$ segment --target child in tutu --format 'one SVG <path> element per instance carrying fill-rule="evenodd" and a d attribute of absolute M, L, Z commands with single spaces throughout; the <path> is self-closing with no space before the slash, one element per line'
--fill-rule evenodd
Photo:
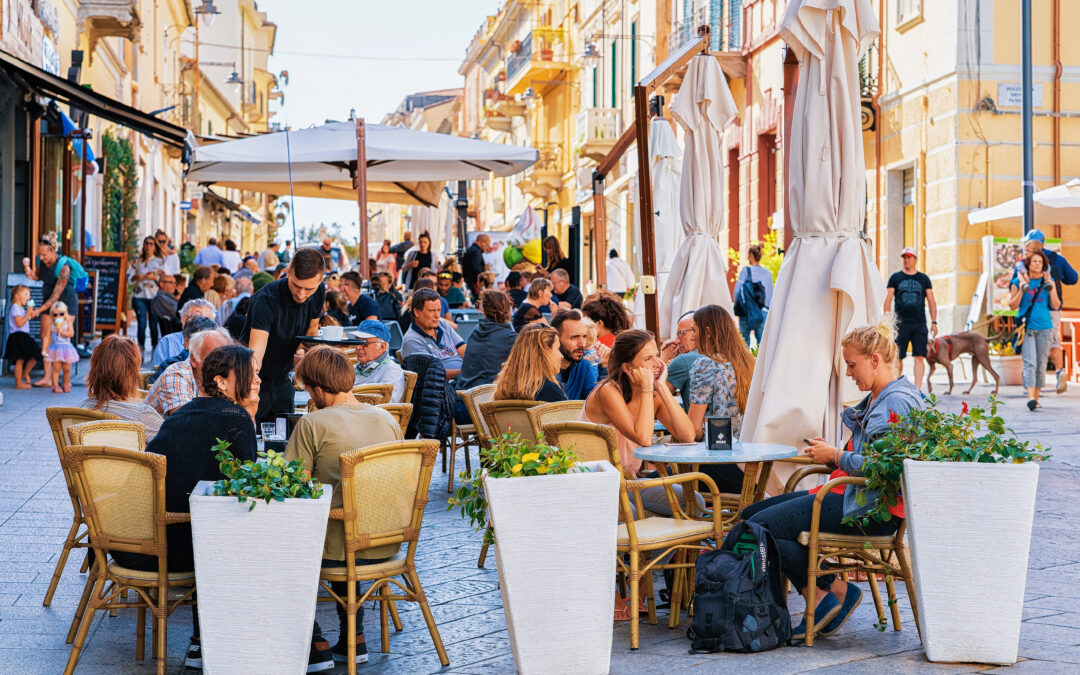
<path fill-rule="evenodd" d="M 33 308 L 29 288 L 24 285 L 16 285 L 12 292 L 12 305 L 8 315 L 8 337 L 3 358 L 14 362 L 15 385 L 17 389 L 31 389 L 30 374 L 37 360 L 41 358 L 41 347 L 29 333 L 29 322 L 37 317 L 40 311 Z"/>
<path fill-rule="evenodd" d="M 71 341 L 74 335 L 74 324 L 72 318 L 68 316 L 68 310 L 66 304 L 62 302 L 56 302 L 52 305 L 50 314 L 52 320 L 50 345 L 45 358 L 46 363 L 58 364 L 59 368 L 54 366 L 51 373 L 52 383 L 52 392 L 57 393 L 71 392 L 70 376 L 71 364 L 79 362 L 80 358 Z M 60 369 L 62 369 L 63 385 L 59 387 L 60 379 Z"/>

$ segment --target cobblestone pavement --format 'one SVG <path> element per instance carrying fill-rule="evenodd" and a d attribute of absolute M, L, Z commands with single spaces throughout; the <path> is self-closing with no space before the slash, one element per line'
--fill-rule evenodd
<path fill-rule="evenodd" d="M 42 600 L 70 522 L 70 506 L 43 409 L 51 405 L 72 405 L 85 395 L 80 385 L 69 395 L 54 395 L 44 390 L 14 391 L 10 376 L 0 381 L 5 399 L 0 418 L 0 673 L 61 673 L 70 652 L 65 637 L 85 579 L 79 572 L 82 554 L 72 555 L 51 607 L 42 607 Z M 1080 395 L 1074 391 L 1062 396 L 1047 394 L 1043 411 L 1028 413 L 1018 386 L 1002 389 L 1006 413 L 1022 436 L 1038 438 L 1054 449 L 1054 458 L 1042 466 L 1026 593 L 1019 662 L 1012 672 L 1080 673 L 1080 524 Z M 697 672 L 793 673 L 806 671 L 863 672 L 974 672 L 993 668 L 967 664 L 929 664 L 922 651 L 902 585 L 898 583 L 903 631 L 878 633 L 870 595 L 839 634 L 810 648 L 796 646 L 754 655 L 689 655 L 685 620 L 678 630 L 668 630 L 664 611 L 657 626 L 642 625 L 640 651 L 628 650 L 629 628 L 625 622 L 614 626 L 613 673 L 664 672 L 693 669 Z M 494 554 L 482 570 L 476 566 L 480 538 L 453 512 L 446 512 L 446 475 L 436 470 L 417 556 L 418 568 L 452 665 L 443 672 L 466 673 L 514 672 L 501 604 Z M 361 673 L 426 673 L 440 671 L 438 659 L 417 609 L 401 606 L 405 632 L 391 634 L 391 654 L 381 654 L 377 611 L 368 611 L 365 626 L 372 658 Z M 134 661 L 134 611 L 125 611 L 113 619 L 98 613 L 79 664 L 80 673 L 152 673 L 153 660 Z M 169 672 L 183 672 L 182 660 L 191 630 L 190 614 L 183 608 L 169 621 Z M 332 643 L 336 638 L 336 617 L 330 604 L 320 604 L 318 617 Z M 969 401 L 980 401 L 991 389 L 981 384 Z M 791 612 L 802 611 L 801 599 L 791 595 Z M 546 579 L 538 569 L 537 583 L 558 583 L 558 579 Z M 972 580 L 992 592 L 993 580 Z M 946 397 L 949 406 L 959 406 L 961 397 Z"/>

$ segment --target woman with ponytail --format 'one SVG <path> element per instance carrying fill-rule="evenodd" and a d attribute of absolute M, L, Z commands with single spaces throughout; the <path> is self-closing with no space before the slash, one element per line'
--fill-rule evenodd
<path fill-rule="evenodd" d="M 847 374 L 861 391 L 870 392 L 858 404 L 843 411 L 840 421 L 850 434 L 842 448 L 834 447 L 822 437 L 813 438 L 803 452 L 816 463 L 833 466 L 847 475 L 860 476 L 863 462 L 862 448 L 888 431 L 890 418 L 924 407 L 921 394 L 911 382 L 900 374 L 894 314 L 886 314 L 877 323 L 853 329 L 842 339 L 841 346 Z M 805 597 L 807 593 L 809 560 L 807 548 L 798 542 L 799 533 L 811 530 L 812 508 L 816 495 L 805 490 L 773 497 L 747 507 L 741 514 L 743 518 L 767 527 L 776 540 L 780 552 L 782 571 Z M 877 496 L 875 492 L 847 484 L 842 494 L 829 494 L 824 497 L 820 513 L 819 532 L 868 536 L 883 536 L 895 533 L 899 519 L 904 517 L 902 502 L 889 510 L 895 518 L 863 527 L 842 524 L 843 518 L 864 515 L 874 506 Z M 834 575 L 823 575 L 816 578 L 817 587 L 825 592 L 812 613 L 817 636 L 826 637 L 837 632 L 862 600 L 861 588 Z M 793 631 L 793 638 L 802 640 L 806 632 L 806 618 Z M 809 607 L 805 616 L 812 615 Z"/>

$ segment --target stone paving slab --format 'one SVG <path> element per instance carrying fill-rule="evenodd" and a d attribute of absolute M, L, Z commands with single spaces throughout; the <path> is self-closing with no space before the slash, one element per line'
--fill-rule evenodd
<path fill-rule="evenodd" d="M 874 629 L 876 618 L 869 592 L 853 617 L 835 637 L 818 640 L 813 648 L 794 646 L 760 654 L 691 655 L 685 635 L 687 619 L 676 629 L 667 629 L 667 612 L 658 612 L 658 625 L 641 624 L 641 650 L 629 652 L 629 624 L 614 624 L 611 673 L 689 672 L 797 673 L 806 672 L 877 673 L 966 673 L 971 672 L 1080 673 L 1080 522 L 1080 394 L 1046 395 L 1041 412 L 1027 412 L 1020 388 L 1003 388 L 1004 415 L 1023 438 L 1039 438 L 1054 448 L 1054 458 L 1042 466 L 1025 601 L 1019 663 L 1007 670 L 980 664 L 932 664 L 925 659 L 902 583 L 897 585 L 902 631 Z M 51 607 L 40 605 L 71 521 L 70 504 L 43 412 L 46 406 L 74 404 L 86 394 L 78 385 L 71 394 L 56 395 L 46 390 L 13 391 L 10 377 L 0 380 L 5 399 L 0 416 L 0 674 L 62 672 L 71 648 L 64 641 L 86 577 L 78 572 L 84 555 L 76 550 L 69 559 Z M 498 586 L 497 561 L 492 549 L 484 569 L 476 566 L 481 540 L 454 511 L 446 511 L 446 475 L 436 468 L 417 556 L 418 570 L 452 665 L 442 670 L 417 607 L 400 606 L 404 630 L 390 635 L 391 654 L 381 654 L 378 612 L 368 605 L 364 624 L 372 659 L 359 672 L 387 674 L 437 672 L 485 675 L 515 672 Z M 77 669 L 79 673 L 151 673 L 154 661 L 134 661 L 134 611 L 112 618 L 98 613 Z M 191 628 L 190 610 L 181 607 L 169 621 L 168 672 L 185 673 L 182 662 Z M 316 614 L 330 641 L 336 641 L 337 618 L 331 603 L 320 603 Z M 948 406 L 984 400 L 992 388 L 981 384 L 972 397 L 944 397 Z M 794 615 L 802 611 L 802 598 L 792 594 L 788 606 Z"/>

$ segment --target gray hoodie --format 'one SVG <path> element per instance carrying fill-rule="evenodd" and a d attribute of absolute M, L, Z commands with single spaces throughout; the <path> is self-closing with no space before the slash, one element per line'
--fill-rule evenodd
<path fill-rule="evenodd" d="M 891 413 L 901 416 L 913 409 L 923 409 L 924 402 L 920 392 L 907 378 L 900 376 L 884 388 L 871 405 L 869 394 L 856 405 L 842 412 L 841 421 L 852 433 L 852 452 L 840 453 L 839 468 L 852 476 L 862 476 L 863 455 L 862 450 L 864 445 L 887 432 L 889 418 Z M 853 485 L 847 485 L 844 494 L 844 517 L 859 516 L 869 511 L 877 499 L 876 491 L 864 489 Z M 856 496 L 861 490 L 866 493 L 865 506 L 858 506 Z"/>

